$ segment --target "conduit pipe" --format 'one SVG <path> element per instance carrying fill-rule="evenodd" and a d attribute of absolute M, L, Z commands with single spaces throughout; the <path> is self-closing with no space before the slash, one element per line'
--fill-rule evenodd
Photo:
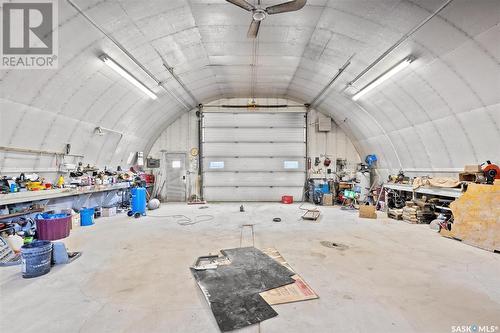
<path fill-rule="evenodd" d="M 370 70 L 382 60 L 402 43 L 405 41 L 416 32 L 430 20 L 437 15 L 454 0 L 448 0 L 441 5 L 441 6 L 425 19 L 407 33 L 402 36 L 397 42 L 390 47 L 383 53 L 373 62 L 369 65 L 362 71 L 352 80 L 346 84 L 342 91 L 343 92 L 350 87 Z"/>
<path fill-rule="evenodd" d="M 161 81 L 152 73 L 138 60 L 118 41 L 110 35 L 91 18 L 75 3 L 71 0 L 66 1 L 93 26 L 98 30 L 116 46 L 131 60 L 147 74 L 156 84 L 162 88 L 181 105 L 189 111 L 194 107 L 188 105 L 174 94 L 168 89 L 164 86 L 162 81 Z M 185 86 L 181 83 L 181 87 L 186 90 Z M 179 82 L 176 77 L 172 75 L 174 79 Z M 185 91 L 190 95 L 192 94 L 188 91 Z M 168 71 L 172 74 L 173 70 L 172 72 Z"/>

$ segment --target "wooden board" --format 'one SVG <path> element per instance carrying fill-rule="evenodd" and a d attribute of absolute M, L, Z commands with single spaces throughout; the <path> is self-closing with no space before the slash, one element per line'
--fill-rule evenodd
<path fill-rule="evenodd" d="M 500 251 L 500 184 L 496 183 L 493 185 L 469 184 L 467 191 L 459 198 L 450 204 L 454 219 L 451 231 L 442 230 L 441 234 L 446 237 L 457 239 L 468 244 L 492 251 Z"/>
<path fill-rule="evenodd" d="M 298 274 L 291 277 L 295 280 L 295 283 L 287 285 L 260 293 L 260 295 L 268 304 L 273 305 L 315 299 L 320 298 Z M 294 271 L 277 250 L 273 248 L 269 248 L 261 251 L 266 254 L 290 270 Z"/>

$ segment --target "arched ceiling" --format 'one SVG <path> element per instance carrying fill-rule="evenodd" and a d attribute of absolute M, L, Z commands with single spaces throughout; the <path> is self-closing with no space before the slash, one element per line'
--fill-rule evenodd
<path fill-rule="evenodd" d="M 321 99 L 317 109 L 332 116 L 351 138 L 361 155 L 375 153 L 379 155 L 381 168 L 415 170 L 459 168 L 465 165 L 500 158 L 500 2 L 496 0 L 455 0 L 346 90 L 346 85 L 391 46 L 443 4 L 442 0 L 312 0 L 300 11 L 269 16 L 263 23 L 257 41 L 245 37 L 251 17 L 247 12 L 222 0 L 84 0 L 73 0 L 92 21 L 127 50 L 143 66 L 162 82 L 165 89 L 160 87 L 110 40 L 68 2 L 59 0 L 59 68 L 54 70 L 1 70 L 1 145 L 61 151 L 64 143 L 72 143 L 72 152 L 85 154 L 85 161 L 102 166 L 124 164 L 131 151 L 148 150 L 161 132 L 180 115 L 196 105 L 223 98 L 246 97 L 286 98 L 304 103 L 311 102 L 352 54 L 352 63 Z M 417 57 L 413 64 L 354 103 L 349 96 L 409 54 Z M 150 99 L 106 66 L 97 56 L 105 52 L 157 93 L 158 100 Z M 170 66 L 195 97 L 196 101 L 188 95 L 165 68 L 164 64 Z M 123 133 L 123 137 L 115 133 L 97 136 L 93 133 L 97 125 Z M 9 165 L 8 153 L 0 156 L 0 167 Z M 265 6 L 283 1 L 263 0 Z"/>

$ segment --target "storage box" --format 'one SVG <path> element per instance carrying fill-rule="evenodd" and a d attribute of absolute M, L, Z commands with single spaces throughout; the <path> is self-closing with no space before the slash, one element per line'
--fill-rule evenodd
<path fill-rule="evenodd" d="M 459 181 L 472 182 L 481 182 L 485 178 L 483 172 L 479 173 L 461 172 L 463 173 L 459 173 Z"/>
<path fill-rule="evenodd" d="M 72 209 L 63 209 L 62 208 L 61 213 L 64 213 L 70 215 L 71 217 L 70 229 L 74 229 L 80 227 L 80 214 L 76 212 Z"/>
<path fill-rule="evenodd" d="M 332 206 L 333 204 L 333 194 L 324 194 L 323 197 L 323 205 L 328 206 Z"/>
<path fill-rule="evenodd" d="M 108 217 L 115 216 L 117 212 L 116 207 L 103 207 L 102 210 L 102 214 L 101 212 L 102 217 Z"/>
<path fill-rule="evenodd" d="M 464 170 L 464 172 L 469 173 L 481 173 L 482 171 L 481 166 L 479 165 L 465 165 Z"/>
<path fill-rule="evenodd" d="M 375 206 L 367 205 L 361 205 L 359 208 L 359 217 L 362 218 L 367 218 L 376 219 L 377 217 L 376 210 Z"/>
<path fill-rule="evenodd" d="M 71 220 L 72 225 L 72 229 L 75 229 L 80 227 L 81 225 L 81 221 L 80 214 L 75 212 L 74 211 L 71 215 L 72 219 Z"/>

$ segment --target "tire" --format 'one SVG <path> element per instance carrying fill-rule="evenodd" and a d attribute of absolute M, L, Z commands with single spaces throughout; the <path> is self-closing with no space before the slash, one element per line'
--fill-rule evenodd
<path fill-rule="evenodd" d="M 138 213 L 138 212 L 134 214 L 134 217 L 137 218 L 141 217 L 141 213 Z"/>
<path fill-rule="evenodd" d="M 133 211 L 129 210 L 127 213 L 128 216 L 130 217 L 134 215 Z"/>

